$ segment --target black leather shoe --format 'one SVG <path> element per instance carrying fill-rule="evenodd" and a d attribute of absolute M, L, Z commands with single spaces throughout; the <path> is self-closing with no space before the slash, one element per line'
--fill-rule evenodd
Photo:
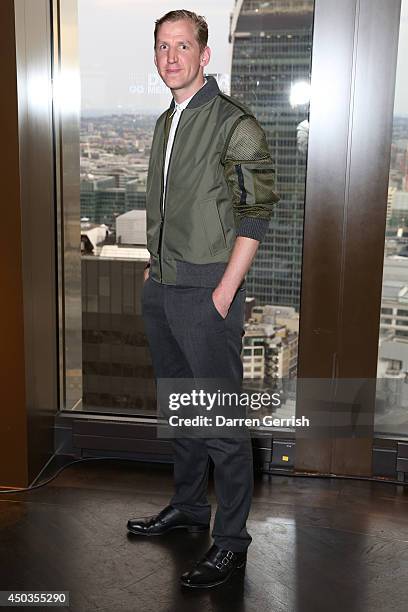
<path fill-rule="evenodd" d="M 157 515 L 150 517 L 129 520 L 127 524 L 127 528 L 132 534 L 150 536 L 157 535 L 161 535 L 171 530 L 184 528 L 192 533 L 204 531 L 209 528 L 209 524 L 197 523 L 185 513 L 178 509 L 171 506 L 167 506 Z"/>
<path fill-rule="evenodd" d="M 208 589 L 224 583 L 235 573 L 246 566 L 247 552 L 234 552 L 226 550 L 222 550 L 214 544 L 205 555 L 195 566 L 191 571 L 183 574 L 180 579 L 182 586 L 193 588 L 203 588 Z"/>

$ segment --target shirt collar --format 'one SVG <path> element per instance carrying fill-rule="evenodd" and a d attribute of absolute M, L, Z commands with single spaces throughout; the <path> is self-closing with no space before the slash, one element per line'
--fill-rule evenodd
<path fill-rule="evenodd" d="M 177 103 L 174 99 L 175 108 L 175 112 L 184 110 L 197 92 L 194 93 L 194 94 L 182 102 L 181 103 Z M 207 83 L 207 78 L 205 78 L 202 87 Z"/>

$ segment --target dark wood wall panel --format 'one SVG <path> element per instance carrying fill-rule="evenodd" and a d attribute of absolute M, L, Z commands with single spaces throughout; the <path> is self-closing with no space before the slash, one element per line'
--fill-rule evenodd
<path fill-rule="evenodd" d="M 1 341 L 2 410 L 0 416 L 0 487 L 25 486 L 35 478 L 54 452 L 54 420 L 57 409 L 57 351 L 55 245 L 53 132 L 52 125 L 51 40 L 51 25 L 50 4 L 48 0 L 1 0 L 0 5 L 0 64 L 2 77 L 1 112 L 3 145 L 0 152 L 2 173 L 2 210 L 3 232 L 1 243 L 1 283 L 2 297 L 0 309 Z"/>
<path fill-rule="evenodd" d="M 27 439 L 24 343 L 24 325 L 22 271 L 22 253 L 19 159 L 18 126 L 14 13 L 14 0 L 1 0 L 0 5 L 0 70 L 2 77 L 2 92 L 0 98 L 0 108 L 2 143 L 0 150 L 0 165 L 2 173 L 1 190 L 2 237 L 0 241 L 1 298 L 0 303 L 0 335 L 1 343 L 0 362 L 1 384 L 0 439 L 0 486 L 24 486 L 27 481 Z"/>
<path fill-rule="evenodd" d="M 393 100 L 399 26 L 400 0 L 344 0 L 340 3 L 335 0 L 316 0 L 312 69 L 312 96 L 310 114 L 310 131 L 306 198 L 300 322 L 299 378 L 346 379 L 357 378 L 371 381 L 364 395 L 364 408 L 367 418 L 367 436 L 336 436 L 333 429 L 327 437 L 298 438 L 296 468 L 328 473 L 371 475 L 372 440 L 375 408 L 375 382 L 376 376 L 389 164 L 393 114 Z M 308 414 L 312 423 L 315 416 L 313 402 L 303 404 L 299 393 L 297 409 L 299 414 Z M 353 407 L 350 403 L 349 410 L 350 421 Z"/>

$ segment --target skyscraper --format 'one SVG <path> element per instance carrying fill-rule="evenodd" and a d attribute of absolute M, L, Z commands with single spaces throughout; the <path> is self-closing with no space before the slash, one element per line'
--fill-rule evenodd
<path fill-rule="evenodd" d="M 300 295 L 303 218 L 306 166 L 306 147 L 298 139 L 299 123 L 307 135 L 308 101 L 308 85 L 310 76 L 314 0 L 237 0 L 232 17 L 230 39 L 232 43 L 231 93 L 250 107 L 265 130 L 277 174 L 277 188 L 281 199 L 275 209 L 268 232 L 247 277 L 248 294 L 256 297 L 259 303 L 292 306 L 299 310 Z"/>

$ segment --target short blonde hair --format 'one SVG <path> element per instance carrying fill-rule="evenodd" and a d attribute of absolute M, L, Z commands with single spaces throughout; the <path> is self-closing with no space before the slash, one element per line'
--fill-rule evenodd
<path fill-rule="evenodd" d="M 198 15 L 194 12 L 183 9 L 181 10 L 174 10 L 167 13 L 155 22 L 154 39 L 155 47 L 157 40 L 157 34 L 160 26 L 165 22 L 170 22 L 182 20 L 189 20 L 195 28 L 196 35 L 196 39 L 199 45 L 201 51 L 207 46 L 208 36 L 208 26 L 204 17 Z"/>

